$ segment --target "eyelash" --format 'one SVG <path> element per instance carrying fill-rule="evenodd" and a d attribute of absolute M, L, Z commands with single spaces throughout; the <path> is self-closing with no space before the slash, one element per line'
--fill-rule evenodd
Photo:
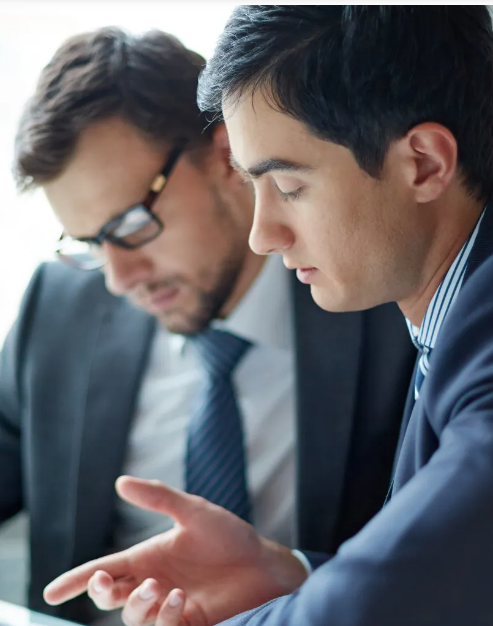
<path fill-rule="evenodd" d="M 283 192 L 279 190 L 280 197 L 283 202 L 293 201 L 299 199 L 299 198 L 303 192 L 304 189 L 305 188 L 301 187 L 296 190 L 291 192 Z"/>

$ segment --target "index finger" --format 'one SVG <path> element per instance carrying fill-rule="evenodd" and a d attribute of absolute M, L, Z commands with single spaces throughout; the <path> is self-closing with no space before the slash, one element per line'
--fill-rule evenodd
<path fill-rule="evenodd" d="M 116 488 L 118 495 L 128 502 L 141 508 L 167 515 L 174 519 L 178 524 L 185 524 L 189 518 L 196 510 L 198 501 L 197 497 L 182 491 L 169 487 L 160 481 L 143 479 L 127 476 L 120 476 L 116 482 Z"/>
<path fill-rule="evenodd" d="M 88 562 L 65 573 L 58 577 L 46 586 L 43 593 L 44 600 L 51 605 L 57 605 L 65 602 L 87 591 L 89 581 L 96 571 L 101 570 L 108 573 L 115 580 L 128 574 L 128 561 L 125 552 L 120 552 Z"/>

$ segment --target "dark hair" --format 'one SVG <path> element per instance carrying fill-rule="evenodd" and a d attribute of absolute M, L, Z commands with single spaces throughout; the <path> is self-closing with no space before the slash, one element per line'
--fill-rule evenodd
<path fill-rule="evenodd" d="M 206 122 L 198 108 L 196 98 L 198 76 L 205 62 L 201 56 L 187 49 L 172 35 L 156 30 L 135 37 L 118 28 L 108 27 L 71 37 L 62 45 L 42 72 L 34 94 L 28 102 L 20 120 L 15 141 L 14 176 L 19 189 L 24 190 L 44 183 L 57 177 L 63 170 L 73 153 L 81 132 L 93 123 L 109 117 L 120 116 L 138 129 L 153 142 L 167 144 L 186 143 L 191 149 L 204 146 L 211 142 L 212 128 L 204 129 Z"/>
<path fill-rule="evenodd" d="M 352 152 L 360 167 L 373 176 L 378 177 L 390 143 L 406 134 L 413 126 L 426 121 L 434 121 L 447 127 L 457 139 L 459 166 L 463 180 L 470 192 L 481 198 L 493 196 L 493 39 L 490 15 L 486 6 L 294 6 L 241 5 L 235 8 L 199 81 L 199 105 L 202 110 L 220 112 L 224 98 L 235 104 L 243 94 L 261 89 L 274 108 L 300 121 L 317 137 L 345 146 Z"/>

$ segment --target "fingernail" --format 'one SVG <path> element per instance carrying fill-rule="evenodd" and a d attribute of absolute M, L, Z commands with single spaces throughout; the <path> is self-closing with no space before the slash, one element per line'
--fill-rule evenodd
<path fill-rule="evenodd" d="M 95 580 L 94 580 L 92 584 L 92 589 L 94 592 L 95 593 L 102 593 L 103 591 L 103 589 L 99 583 Z"/>
<path fill-rule="evenodd" d="M 169 595 L 168 600 L 168 605 L 172 608 L 178 607 L 182 602 L 182 598 L 177 590 L 172 590 Z"/>
<path fill-rule="evenodd" d="M 139 592 L 139 597 L 143 600 L 149 600 L 155 598 L 155 593 L 153 589 L 152 588 L 152 582 L 150 581 L 145 581 L 141 587 L 140 591 Z"/>

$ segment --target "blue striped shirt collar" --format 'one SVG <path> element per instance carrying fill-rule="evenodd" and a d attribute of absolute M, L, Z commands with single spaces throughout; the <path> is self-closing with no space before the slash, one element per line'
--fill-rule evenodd
<path fill-rule="evenodd" d="M 482 220 L 486 211 L 485 207 L 476 225 L 446 274 L 434 295 L 426 311 L 421 327 L 414 326 L 410 321 L 406 319 L 413 343 L 425 355 L 429 354 L 434 347 L 441 328 L 447 316 L 461 289 L 469 258 L 477 237 Z"/>

